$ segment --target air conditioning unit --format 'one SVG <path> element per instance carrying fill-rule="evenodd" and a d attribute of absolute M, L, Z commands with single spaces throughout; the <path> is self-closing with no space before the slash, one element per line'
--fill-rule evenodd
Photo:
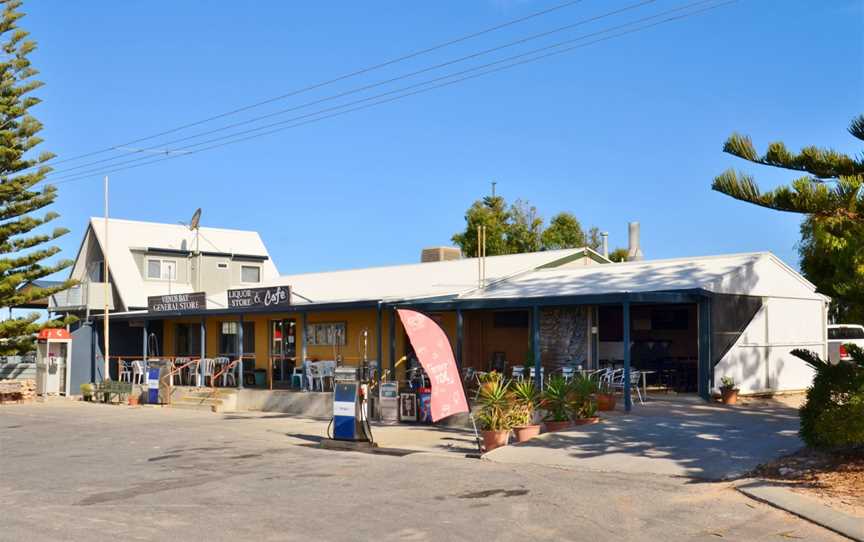
<path fill-rule="evenodd" d="M 436 247 L 424 248 L 421 253 L 421 263 L 456 260 L 461 259 L 462 255 L 460 249 L 456 247 L 442 246 Z"/>

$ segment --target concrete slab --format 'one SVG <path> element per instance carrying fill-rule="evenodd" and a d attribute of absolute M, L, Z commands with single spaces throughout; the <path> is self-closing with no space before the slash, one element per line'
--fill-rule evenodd
<path fill-rule="evenodd" d="M 834 509 L 811 497 L 797 493 L 780 485 L 759 481 L 742 485 L 737 488 L 743 494 L 791 513 L 859 542 L 864 542 L 864 520 L 857 518 Z"/>
<path fill-rule="evenodd" d="M 546 435 L 523 444 L 498 449 L 486 455 L 486 459 L 503 463 L 526 463 L 609 472 L 640 474 L 650 473 L 713 480 L 732 479 L 742 476 L 759 464 L 783 454 L 790 453 L 803 446 L 797 435 L 799 422 L 796 410 L 780 403 L 766 402 L 752 405 L 731 407 L 706 403 L 698 399 L 678 398 L 674 399 L 652 399 L 644 405 L 636 405 L 628 415 L 620 411 L 602 414 L 602 423 Z"/>

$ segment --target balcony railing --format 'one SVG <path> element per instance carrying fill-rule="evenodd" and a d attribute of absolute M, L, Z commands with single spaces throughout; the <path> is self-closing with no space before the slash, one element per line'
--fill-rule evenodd
<path fill-rule="evenodd" d="M 66 290 L 56 293 L 49 297 L 49 310 L 53 311 L 95 309 L 103 308 L 105 303 L 105 283 L 101 282 L 84 282 Z M 112 311 L 114 308 L 112 288 L 108 288 L 108 306 Z"/>

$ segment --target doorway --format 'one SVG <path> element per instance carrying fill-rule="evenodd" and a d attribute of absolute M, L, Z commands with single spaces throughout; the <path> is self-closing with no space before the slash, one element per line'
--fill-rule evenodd
<path fill-rule="evenodd" d="M 291 386 L 291 380 L 296 361 L 296 320 L 292 319 L 271 320 L 270 331 L 270 360 L 274 387 L 287 388 Z"/>

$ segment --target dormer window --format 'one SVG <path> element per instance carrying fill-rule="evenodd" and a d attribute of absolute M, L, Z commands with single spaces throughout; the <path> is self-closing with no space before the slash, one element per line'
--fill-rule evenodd
<path fill-rule="evenodd" d="M 241 282 L 246 283 L 260 283 L 261 279 L 261 272 L 260 267 L 256 266 L 241 266 Z"/>
<path fill-rule="evenodd" d="M 147 259 L 147 278 L 151 280 L 161 280 L 172 281 L 176 280 L 176 272 L 177 264 L 175 260 L 161 259 Z"/>

